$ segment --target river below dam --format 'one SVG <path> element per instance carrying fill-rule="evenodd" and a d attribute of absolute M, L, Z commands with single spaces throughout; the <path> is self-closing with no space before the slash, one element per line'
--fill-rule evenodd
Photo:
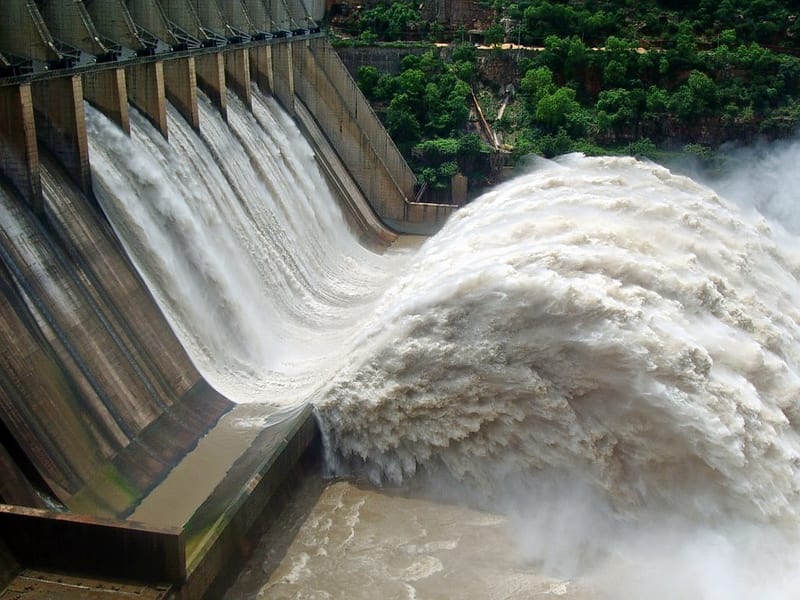
<path fill-rule="evenodd" d="M 87 116 L 96 189 L 105 212 L 169 321 L 206 379 L 232 400 L 279 407 L 311 401 L 319 418 L 325 450 L 323 473 L 304 482 L 296 500 L 260 543 L 226 598 L 432 598 L 785 599 L 800 596 L 800 249 L 791 217 L 799 212 L 789 187 L 799 152 L 792 144 L 745 163 L 755 172 L 713 189 L 652 163 L 625 157 L 570 156 L 533 162 L 517 176 L 459 210 L 435 237 L 377 254 L 358 244 L 313 162 L 313 154 L 289 118 L 270 99 L 256 95 L 251 115 L 230 95 L 228 124 L 201 98 L 201 133 L 195 133 L 170 109 L 170 143 L 134 114 L 130 141 L 92 109 Z M 757 178 L 759 160 L 773 174 L 767 181 Z"/>

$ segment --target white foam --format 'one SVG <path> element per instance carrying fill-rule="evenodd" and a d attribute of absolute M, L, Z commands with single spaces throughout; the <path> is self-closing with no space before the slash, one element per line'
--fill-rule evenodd
<path fill-rule="evenodd" d="M 490 490 L 500 481 L 543 472 L 569 472 L 605 494 L 616 509 L 663 505 L 709 518 L 732 511 L 761 519 L 796 519 L 798 507 L 800 360 L 800 263 L 764 230 L 707 188 L 655 165 L 628 158 L 589 158 L 570 155 L 557 162 L 541 162 L 534 171 L 497 188 L 458 213 L 418 254 L 409 273 L 388 292 L 373 318 L 364 327 L 359 348 L 333 382 L 320 409 L 332 458 L 341 469 L 367 473 L 377 481 L 402 481 L 421 469 L 441 468 L 456 479 L 469 480 Z"/>

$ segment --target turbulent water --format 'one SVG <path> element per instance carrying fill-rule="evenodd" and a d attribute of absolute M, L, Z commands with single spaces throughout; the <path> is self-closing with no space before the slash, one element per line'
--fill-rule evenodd
<path fill-rule="evenodd" d="M 657 166 L 629 159 L 571 157 L 550 162 L 488 194 L 457 214 L 416 256 L 412 270 L 391 290 L 347 370 L 339 374 L 321 410 L 335 456 L 378 479 L 404 480 L 421 466 L 440 465 L 457 478 L 485 479 L 543 470 L 576 472 L 625 506 L 680 503 L 696 511 L 740 510 L 764 518 L 797 518 L 800 456 L 800 264 L 797 252 L 774 241 L 766 222 L 751 224 L 711 191 Z"/>
<path fill-rule="evenodd" d="M 312 153 L 288 118 L 257 94 L 252 117 L 230 96 L 230 128 L 204 100 L 199 137 L 170 111 L 170 144 L 134 115 L 131 142 L 93 111 L 89 113 L 93 170 L 102 204 L 149 285 L 207 378 L 234 399 L 282 403 L 310 400 L 317 404 L 331 470 L 394 485 L 419 482 L 512 517 L 519 569 L 579 579 L 588 598 L 789 598 L 800 594 L 797 534 L 800 504 L 800 255 L 795 234 L 718 196 L 713 190 L 658 166 L 628 158 L 590 158 L 574 155 L 541 162 L 462 209 L 415 254 L 378 256 L 358 246 L 313 164 Z M 269 597 L 353 597 L 355 582 L 345 579 L 347 560 L 310 533 L 300 569 L 288 579 L 284 595 L 271 582 Z M 442 578 L 429 597 L 447 597 L 454 584 L 438 573 L 462 572 L 444 567 L 410 575 L 394 597 L 414 597 L 420 581 Z M 565 594 L 568 587 L 520 585 L 499 598 Z M 364 534 L 363 549 L 381 543 L 380 525 Z M 354 535 L 362 500 L 342 525 Z M 440 564 L 454 544 L 438 547 Z M 458 513 L 441 506 L 444 521 Z"/>
<path fill-rule="evenodd" d="M 272 99 L 254 94 L 252 115 L 230 94 L 227 125 L 204 95 L 200 103 L 201 134 L 194 132 L 170 105 L 168 117 L 169 143 L 136 110 L 131 113 L 131 139 L 96 110 L 86 107 L 94 183 L 101 204 L 149 287 L 202 372 L 211 383 L 237 401 L 256 401 L 282 404 L 306 400 L 327 377 L 359 321 L 404 258 L 377 255 L 361 247 L 348 230 L 345 219 L 314 163 L 314 154 L 293 123 Z"/>
<path fill-rule="evenodd" d="M 594 598 L 791 598 L 800 593 L 797 534 L 800 486 L 800 261 L 797 239 L 777 225 L 739 210 L 707 188 L 656 165 L 625 158 L 589 158 L 575 155 L 543 162 L 463 209 L 416 256 L 412 267 L 386 295 L 349 366 L 336 377 L 320 409 L 331 460 L 338 469 L 397 484 L 421 473 L 430 485 L 513 516 L 520 555 L 552 574 L 583 576 Z"/>

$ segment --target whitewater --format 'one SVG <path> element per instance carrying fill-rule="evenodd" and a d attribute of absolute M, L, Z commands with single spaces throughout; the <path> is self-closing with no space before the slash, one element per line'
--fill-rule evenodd
<path fill-rule="evenodd" d="M 93 107 L 86 105 L 95 193 L 128 253 L 198 368 L 216 388 L 238 402 L 267 402 L 279 405 L 306 401 L 326 379 L 360 319 L 405 259 L 402 252 L 382 256 L 363 248 L 349 232 L 345 217 L 315 164 L 313 152 L 291 120 L 273 99 L 254 94 L 252 114 L 235 95 L 230 95 L 227 124 L 206 96 L 200 94 L 201 133 L 194 132 L 170 104 L 168 112 L 169 141 L 165 140 L 135 109 L 131 114 L 131 139 Z"/>
<path fill-rule="evenodd" d="M 708 189 L 658 166 L 631 159 L 572 156 L 549 162 L 487 194 L 457 214 L 417 255 L 411 268 L 390 293 L 365 331 L 361 349 L 336 379 L 321 408 L 333 453 L 359 469 L 400 482 L 422 465 L 439 464 L 458 478 L 497 474 L 477 464 L 499 461 L 508 472 L 549 469 L 579 470 L 608 493 L 628 504 L 660 502 L 675 494 L 677 486 L 717 496 L 729 507 L 773 518 L 797 518 L 800 453 L 800 343 L 800 264 L 797 252 L 773 239 L 766 221 L 751 223 Z M 693 499 L 697 511 L 706 505 Z"/>
<path fill-rule="evenodd" d="M 519 559 L 528 568 L 580 583 L 590 598 L 791 598 L 800 593 L 797 532 L 800 491 L 800 262 L 796 234 L 747 207 L 738 206 L 707 187 L 655 164 L 622 157 L 569 156 L 531 163 L 526 171 L 465 206 L 416 252 L 391 251 L 381 256 L 360 246 L 313 163 L 313 154 L 289 118 L 271 100 L 255 95 L 252 116 L 230 95 L 227 125 L 203 97 L 199 136 L 170 108 L 169 144 L 135 113 L 130 140 L 91 108 L 87 114 L 95 184 L 102 206 L 170 322 L 209 381 L 234 400 L 280 404 L 313 401 L 323 430 L 327 462 L 333 474 L 367 478 L 378 485 L 415 486 L 509 517 Z M 341 563 L 325 570 L 347 598 Z M 509 597 L 527 597 L 524 586 Z"/>

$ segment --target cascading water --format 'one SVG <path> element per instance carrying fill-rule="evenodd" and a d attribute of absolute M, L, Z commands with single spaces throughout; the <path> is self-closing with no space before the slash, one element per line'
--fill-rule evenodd
<path fill-rule="evenodd" d="M 273 100 L 256 95 L 252 114 L 231 94 L 228 125 L 205 97 L 201 97 L 201 135 L 194 132 L 170 106 L 168 142 L 133 110 L 131 140 L 93 108 L 87 107 L 94 182 L 103 208 L 154 295 L 201 370 L 212 384 L 238 402 L 257 401 L 282 404 L 306 400 L 325 378 L 355 325 L 404 258 L 379 256 L 362 248 L 348 232 L 345 220 L 315 164 L 312 151 L 290 119 L 276 108 Z"/>
<path fill-rule="evenodd" d="M 419 477 L 473 491 L 473 499 L 515 516 L 520 565 L 504 581 L 486 576 L 496 597 L 528 597 L 533 593 L 599 598 L 791 598 L 799 592 L 796 533 L 800 506 L 800 263 L 795 238 L 763 219 L 753 220 L 706 188 L 657 166 L 625 158 L 568 157 L 542 162 L 463 209 L 414 256 L 376 256 L 356 244 L 318 174 L 310 151 L 290 121 L 256 93 L 251 116 L 230 96 L 228 126 L 203 99 L 200 137 L 171 112 L 169 144 L 134 114 L 131 142 L 91 109 L 88 116 L 95 180 L 103 206 L 145 279 L 207 378 L 234 399 L 285 403 L 309 398 L 318 405 L 333 470 L 400 484 Z M 343 507 L 345 494 L 329 503 L 343 511 L 345 535 L 335 538 L 330 520 L 316 517 L 288 573 L 260 590 L 271 598 L 293 597 L 326 588 L 330 597 L 371 597 L 353 589 L 386 590 L 385 597 L 413 597 L 419 587 L 440 598 L 453 593 L 453 583 L 436 573 L 460 572 L 446 561 L 471 534 L 466 529 L 451 539 L 422 543 L 438 523 L 461 513 L 443 506 L 425 523 L 421 507 L 385 541 L 404 556 L 425 554 L 425 560 L 403 569 L 360 562 L 349 575 L 364 498 Z M 538 570 L 563 578 L 548 588 L 518 575 Z M 378 524 L 362 544 L 364 555 L 376 561 L 375 539 L 384 537 Z M 372 572 L 368 587 L 351 579 Z"/>

